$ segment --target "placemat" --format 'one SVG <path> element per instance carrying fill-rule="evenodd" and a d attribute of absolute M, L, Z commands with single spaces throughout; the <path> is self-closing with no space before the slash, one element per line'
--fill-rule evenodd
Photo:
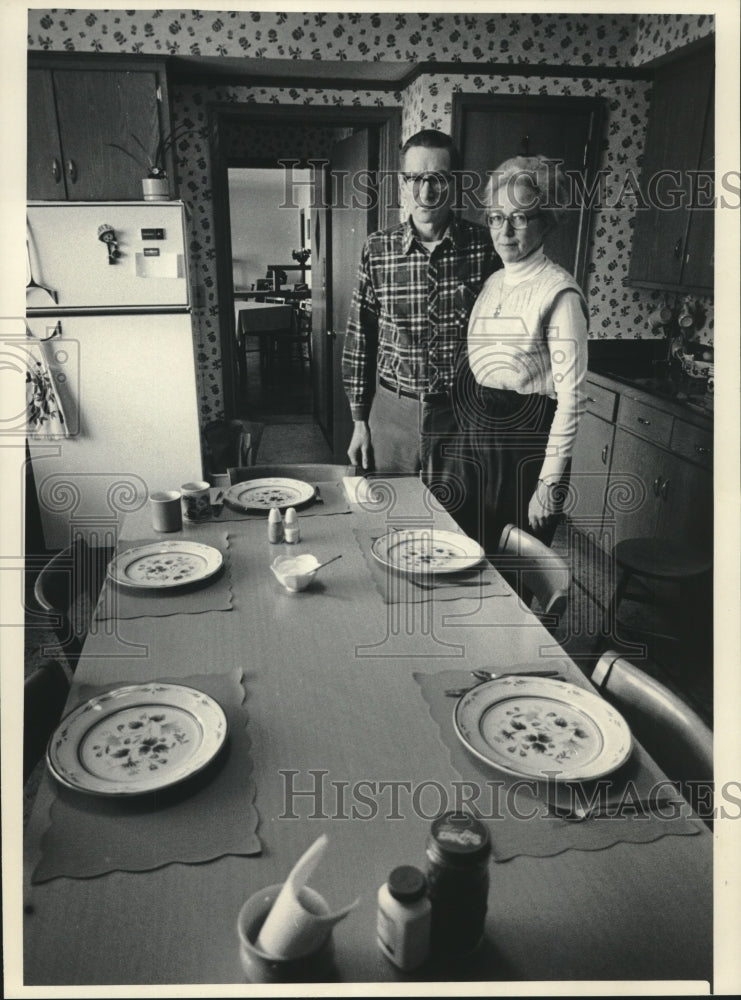
<path fill-rule="evenodd" d="M 229 550 L 231 542 L 228 532 L 224 531 L 215 546 L 224 556 L 224 566 L 217 575 L 194 585 L 174 590 L 147 589 L 140 592 L 118 585 L 109 578 L 105 581 L 94 616 L 99 621 L 114 619 L 131 619 L 145 617 L 159 617 L 180 614 L 196 614 L 211 611 L 228 611 L 233 609 L 233 596 Z M 149 538 L 138 541 L 128 542 L 117 555 L 132 548 L 153 543 L 154 539 Z"/>
<path fill-rule="evenodd" d="M 319 491 L 319 498 L 304 506 L 297 508 L 299 518 L 315 516 L 352 513 L 341 483 L 337 481 L 316 483 L 315 488 Z M 231 507 L 225 502 L 219 514 L 219 506 L 213 507 L 215 520 L 226 522 L 238 520 L 265 520 L 268 515 L 267 511 L 242 512 Z M 221 490 L 212 490 L 212 503 Z"/>
<path fill-rule="evenodd" d="M 662 781 L 662 775 L 642 748 L 637 745 L 626 764 L 601 781 L 610 783 L 605 801 L 614 804 L 610 814 L 577 821 L 549 815 L 548 798 L 562 806 L 572 802 L 572 790 L 558 783 L 537 783 L 530 779 L 514 777 L 480 762 L 463 744 L 455 732 L 453 717 L 456 700 L 445 694 L 446 689 L 470 686 L 475 682 L 468 671 L 443 671 L 435 674 L 414 673 L 442 742 L 449 751 L 452 765 L 465 782 L 470 782 L 482 792 L 475 806 L 489 826 L 494 861 L 503 862 L 522 855 L 542 857 L 555 855 L 569 849 L 601 850 L 620 842 L 651 842 L 669 834 L 690 836 L 703 830 L 702 822 L 692 816 L 686 803 L 675 807 L 663 803 L 671 791 L 663 778 L 661 812 L 669 818 L 661 819 L 656 808 L 643 814 L 628 807 L 629 800 L 644 797 Z M 580 786 L 588 801 L 597 783 L 585 783 Z M 514 665 L 510 670 L 527 674 L 528 665 Z M 529 666 L 532 670 L 543 668 L 540 663 Z"/>
<path fill-rule="evenodd" d="M 372 534 L 362 529 L 353 529 L 353 533 L 367 565 L 375 586 L 385 604 L 408 603 L 420 603 L 433 600 L 448 601 L 464 599 L 477 599 L 498 596 L 508 596 L 510 592 L 498 571 L 488 563 L 469 571 L 453 574 L 430 574 L 423 579 L 397 572 L 376 560 L 371 551 L 372 544 L 383 532 Z"/>
<path fill-rule="evenodd" d="M 50 778 L 56 790 L 49 809 L 49 825 L 41 839 L 41 858 L 32 876 L 32 882 L 43 882 L 61 876 L 87 878 L 113 871 L 148 871 L 172 863 L 202 863 L 228 854 L 257 855 L 263 850 L 256 833 L 259 819 L 254 803 L 255 787 L 251 775 L 252 767 L 241 669 L 226 674 L 193 676 L 166 680 L 198 688 L 217 700 L 226 713 L 230 730 L 225 747 L 208 768 L 191 779 L 171 789 L 127 799 L 111 799 L 71 791 Z M 79 704 L 120 684 L 101 686 L 82 685 L 77 690 Z"/>

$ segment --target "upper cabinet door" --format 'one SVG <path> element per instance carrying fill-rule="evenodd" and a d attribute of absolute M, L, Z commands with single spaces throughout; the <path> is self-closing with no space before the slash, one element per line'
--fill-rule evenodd
<path fill-rule="evenodd" d="M 453 127 L 465 170 L 478 174 L 477 197 L 483 198 L 487 174 L 505 160 L 515 156 L 543 155 L 562 162 L 565 172 L 585 177 L 588 186 L 596 169 L 602 130 L 603 102 L 598 98 L 567 97 L 534 95 L 479 95 L 455 94 L 453 102 Z M 565 213 L 564 223 L 547 235 L 545 249 L 550 258 L 573 274 L 584 288 L 589 222 L 588 213 L 585 208 L 574 207 Z M 481 221 L 481 211 L 466 206 L 463 214 L 472 220 Z"/>
<path fill-rule="evenodd" d="M 27 193 L 29 199 L 50 200 L 64 200 L 66 196 L 62 156 L 57 123 L 52 71 L 40 69 L 29 69 L 27 77 L 27 100 L 28 114 L 27 137 Z"/>
<path fill-rule="evenodd" d="M 696 171 L 713 168 L 714 132 L 712 116 L 714 57 L 713 48 L 705 49 L 677 60 L 656 71 L 641 176 L 641 191 L 649 206 L 636 211 L 629 277 L 629 284 L 679 291 L 692 288 L 712 289 L 713 209 L 691 208 L 692 203 L 701 205 L 713 197 L 704 184 L 694 191 Z"/>
<path fill-rule="evenodd" d="M 157 93 L 158 81 L 155 72 L 138 71 L 54 70 L 57 111 L 67 192 L 69 200 L 142 200 L 142 178 L 146 176 L 146 169 L 132 158 L 109 144 L 118 143 L 136 154 L 141 152 L 133 136 L 137 136 L 148 150 L 155 148 L 160 136 L 160 124 Z"/>

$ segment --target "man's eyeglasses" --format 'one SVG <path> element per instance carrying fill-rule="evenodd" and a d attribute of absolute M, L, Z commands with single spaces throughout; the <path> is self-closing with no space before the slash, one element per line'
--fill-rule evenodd
<path fill-rule="evenodd" d="M 489 228 L 498 230 L 504 226 L 505 222 L 509 222 L 513 229 L 518 230 L 526 229 L 531 221 L 539 215 L 538 211 L 528 216 L 525 212 L 517 211 L 508 215 L 498 212 L 489 213 L 486 217 L 486 221 Z"/>
<path fill-rule="evenodd" d="M 415 189 L 419 189 L 425 183 L 434 188 L 440 189 L 449 187 L 453 180 L 453 175 L 448 173 L 431 172 L 415 174 L 402 172 L 400 176 L 405 183 L 412 185 Z"/>

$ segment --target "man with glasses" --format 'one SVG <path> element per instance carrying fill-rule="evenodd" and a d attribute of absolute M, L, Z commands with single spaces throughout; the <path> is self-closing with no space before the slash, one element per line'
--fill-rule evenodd
<path fill-rule="evenodd" d="M 385 473 L 421 473 L 428 484 L 445 478 L 447 466 L 445 445 L 453 442 L 456 431 L 450 396 L 456 360 L 465 337 L 468 314 L 485 279 L 501 264 L 486 229 L 454 215 L 454 173 L 459 167 L 459 156 L 450 136 L 435 130 L 424 130 L 409 138 L 402 149 L 400 183 L 406 218 L 400 225 L 370 235 L 362 252 L 358 285 L 354 292 L 343 355 L 343 378 L 355 428 L 347 451 L 351 464 Z M 451 481 L 441 493 L 456 489 Z"/>

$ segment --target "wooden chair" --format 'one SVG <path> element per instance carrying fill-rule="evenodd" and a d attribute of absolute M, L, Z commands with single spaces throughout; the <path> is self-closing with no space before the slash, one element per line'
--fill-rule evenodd
<path fill-rule="evenodd" d="M 44 754 L 50 737 L 61 718 L 68 695 L 70 684 L 70 677 L 62 665 L 56 661 L 49 661 L 36 669 L 26 679 L 24 685 L 23 773 L 24 786 L 38 761 Z"/>
<path fill-rule="evenodd" d="M 635 737 L 641 743 L 672 782 L 682 783 L 682 792 L 696 809 L 705 801 L 705 809 L 700 808 L 700 815 L 707 811 L 707 798 L 700 789 L 685 785 L 686 782 L 700 782 L 709 785 L 713 780 L 713 733 L 697 713 L 667 687 L 613 650 L 609 650 L 602 655 L 594 668 L 591 679 L 603 696 L 623 714 Z"/>
<path fill-rule="evenodd" d="M 563 558 L 534 536 L 512 524 L 508 524 L 503 529 L 493 561 L 497 568 L 511 581 L 529 607 L 534 596 L 539 608 L 533 609 L 546 627 L 552 630 L 557 626 L 567 607 L 571 575 L 567 564 Z"/>
<path fill-rule="evenodd" d="M 71 671 L 75 669 L 85 640 L 111 555 L 110 550 L 103 548 L 91 548 L 83 537 L 79 536 L 71 545 L 57 553 L 39 572 L 34 585 L 34 596 L 41 609 L 49 614 L 50 619 L 48 623 L 55 635 Z"/>
<path fill-rule="evenodd" d="M 279 477 L 297 479 L 308 483 L 328 482 L 356 474 L 356 467 L 330 464 L 314 463 L 299 463 L 297 464 L 261 465 L 242 467 L 231 467 L 227 469 L 230 485 L 258 478 Z"/>

